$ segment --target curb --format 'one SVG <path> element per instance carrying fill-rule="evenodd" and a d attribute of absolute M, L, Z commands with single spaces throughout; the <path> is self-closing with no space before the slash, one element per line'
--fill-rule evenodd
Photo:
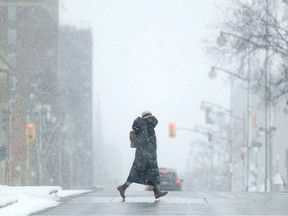
<path fill-rule="evenodd" d="M 15 200 L 9 201 L 6 203 L 2 205 L 0 205 L 0 209 L 14 204 L 18 202 L 18 201 L 16 198 Z"/>

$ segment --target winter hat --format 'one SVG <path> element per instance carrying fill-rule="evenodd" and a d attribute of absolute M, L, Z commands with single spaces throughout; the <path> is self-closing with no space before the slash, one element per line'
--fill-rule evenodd
<path fill-rule="evenodd" d="M 149 111 L 144 111 L 142 114 L 142 118 L 146 119 L 147 118 L 152 116 L 152 113 Z"/>

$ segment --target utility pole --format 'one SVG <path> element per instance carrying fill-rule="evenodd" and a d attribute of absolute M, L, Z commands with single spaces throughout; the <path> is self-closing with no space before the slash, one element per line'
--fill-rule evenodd
<path fill-rule="evenodd" d="M 246 156 L 246 192 L 249 192 L 250 182 L 250 143 L 250 130 L 251 132 L 250 123 L 250 118 L 251 114 L 250 105 L 250 82 L 251 64 L 250 47 L 251 45 L 249 44 L 248 60 L 248 64 L 247 83 L 247 122 L 246 127 L 247 125 L 246 134 L 247 132 L 246 141 L 246 149 L 247 147 Z"/>
<path fill-rule="evenodd" d="M 266 0 L 266 13 L 265 32 L 265 59 L 264 63 L 265 77 L 265 192 L 269 192 L 270 190 L 270 167 L 269 163 L 270 159 L 269 150 L 269 135 L 270 117 L 270 96 L 269 87 L 268 80 L 269 82 L 268 69 L 268 59 L 269 49 L 267 40 L 268 38 L 268 26 L 267 26 L 269 7 L 269 0 Z"/>

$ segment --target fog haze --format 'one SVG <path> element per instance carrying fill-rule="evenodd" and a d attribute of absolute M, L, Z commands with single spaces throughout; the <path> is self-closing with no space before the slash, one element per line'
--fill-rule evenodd
<path fill-rule="evenodd" d="M 177 127 L 194 128 L 194 125 L 204 125 L 204 112 L 200 110 L 200 105 L 203 100 L 210 101 L 225 107 L 229 108 L 229 102 L 230 88 L 227 82 L 222 81 L 228 78 L 224 75 L 219 75 L 218 79 L 212 80 L 207 77 L 212 63 L 204 53 L 204 45 L 203 40 L 209 38 L 210 34 L 209 24 L 218 17 L 214 14 L 215 1 L 211 0 L 200 1 L 196 0 L 173 0 L 141 1 L 125 0 L 119 1 L 111 0 L 107 1 L 91 0 L 82 1 L 68 0 L 62 2 L 61 23 L 71 23 L 71 19 L 78 23 L 90 26 L 93 31 L 94 54 L 93 58 L 94 90 L 94 117 L 95 129 L 100 130 L 103 143 L 119 150 L 122 160 L 107 157 L 106 160 L 112 162 L 110 166 L 121 163 L 121 176 L 114 177 L 120 182 L 125 181 L 134 157 L 134 149 L 129 149 L 129 132 L 134 119 L 146 110 L 150 111 L 160 120 L 156 130 L 158 145 L 158 160 L 159 166 L 175 168 L 180 172 L 185 172 L 187 159 L 191 142 L 196 139 L 208 140 L 206 136 L 178 130 L 175 139 L 168 138 L 168 122 L 174 122 Z M 95 131 L 94 139 L 99 141 L 99 131 Z"/>

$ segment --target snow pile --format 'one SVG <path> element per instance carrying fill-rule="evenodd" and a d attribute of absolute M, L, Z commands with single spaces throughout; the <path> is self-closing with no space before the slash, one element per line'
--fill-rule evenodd
<path fill-rule="evenodd" d="M 58 205 L 61 198 L 66 198 L 75 195 L 85 193 L 90 191 L 88 190 L 62 190 L 62 188 L 58 186 L 30 186 L 16 187 L 4 186 L 0 185 L 0 215 L 4 215 L 7 216 L 11 215 L 16 216 L 14 215 L 21 216 L 28 215 L 35 212 L 43 210 L 47 208 L 52 207 Z"/>

